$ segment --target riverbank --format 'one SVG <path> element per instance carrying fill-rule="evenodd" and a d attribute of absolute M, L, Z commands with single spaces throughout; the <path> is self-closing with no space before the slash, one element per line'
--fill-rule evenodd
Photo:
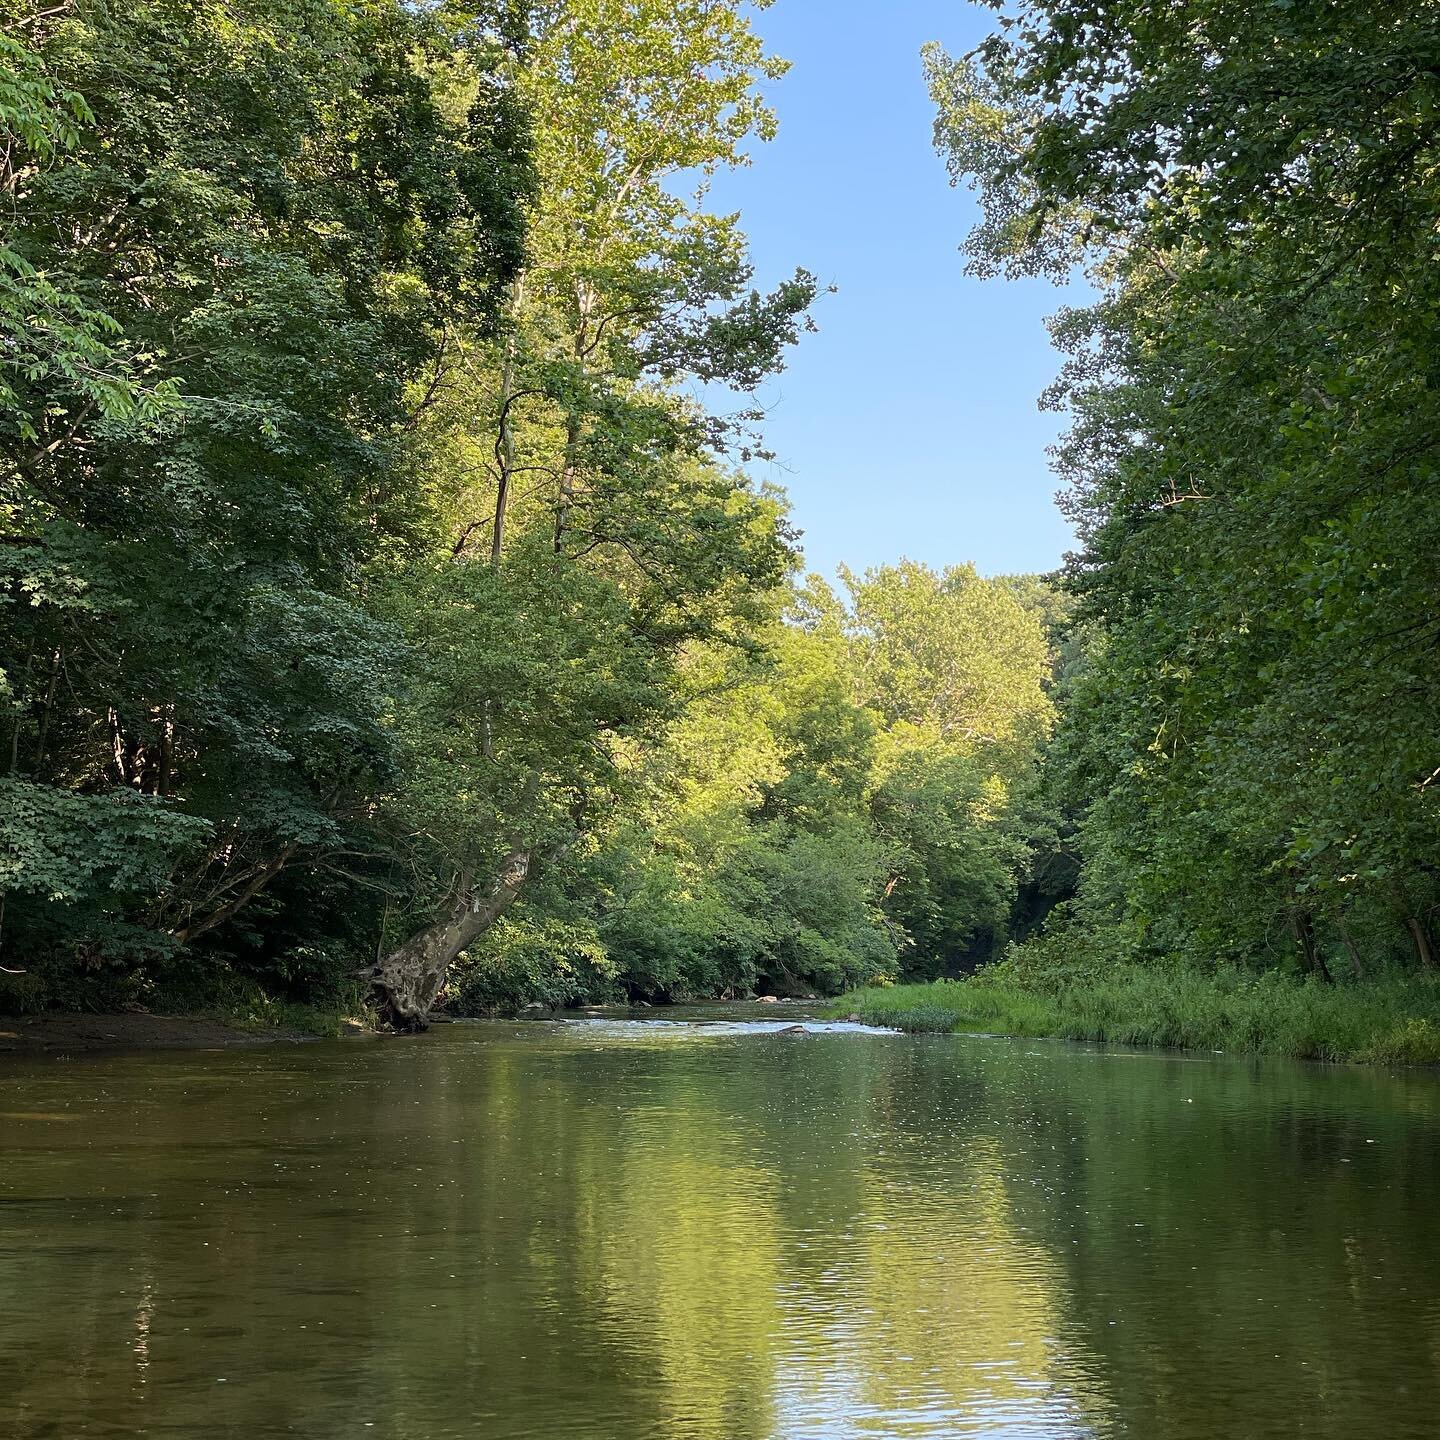
<path fill-rule="evenodd" d="M 1157 1047 L 1386 1064 L 1440 1064 L 1440 980 L 1388 981 L 1365 985 L 1326 985 L 1269 974 L 1252 976 L 1231 972 L 1212 976 L 1136 968 L 1042 991 L 1024 987 L 1012 978 L 982 973 L 968 980 L 867 988 L 840 997 L 829 1013 L 917 1033 L 986 1032 L 1016 1036 L 1067 1038 Z"/>
<path fill-rule="evenodd" d="M 310 1007 L 289 1004 L 270 1014 L 152 1014 L 147 1012 L 93 1013 L 51 1012 L 19 1016 L 0 1016 L 0 1053 L 66 1054 L 121 1049 L 196 1049 L 250 1047 L 274 1043 L 300 1043 L 319 1039 L 374 1034 L 362 1021 Z"/>

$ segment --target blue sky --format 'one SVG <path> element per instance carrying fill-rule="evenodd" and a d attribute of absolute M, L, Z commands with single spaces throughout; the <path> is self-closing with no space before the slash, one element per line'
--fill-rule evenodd
<path fill-rule="evenodd" d="M 770 49 L 793 62 L 790 74 L 767 90 L 779 118 L 779 137 L 755 148 L 753 167 L 715 179 L 713 208 L 741 211 L 762 284 L 803 265 L 839 289 L 816 309 L 820 333 L 804 337 L 786 372 L 761 391 L 770 412 L 765 431 L 778 463 L 752 467 L 789 490 L 810 567 L 830 574 L 842 560 L 857 570 L 907 557 L 937 565 L 972 559 L 984 574 L 1051 570 L 1072 541 L 1052 500 L 1057 484 L 1044 454 L 1062 419 L 1037 410 L 1037 397 L 1059 367 L 1042 319 L 1065 303 L 1083 303 L 1083 292 L 1058 290 L 1042 281 L 970 280 L 958 249 L 976 214 L 972 194 L 951 188 L 931 141 L 932 112 L 920 72 L 919 47 L 934 38 L 957 54 L 977 42 L 994 13 L 960 0 L 777 0 L 756 22 Z"/>

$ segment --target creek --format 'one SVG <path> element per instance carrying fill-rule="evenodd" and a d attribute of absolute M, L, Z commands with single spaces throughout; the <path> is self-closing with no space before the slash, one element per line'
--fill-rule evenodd
<path fill-rule="evenodd" d="M 865 1437 L 1132 1437 L 1149 1440 L 1287 1436 L 1400 1439 L 1435 1435 L 1440 1403 L 1440 1084 L 1437 1077 L 978 1037 L 910 1037 L 806 1020 L 803 1007 L 731 1007 L 546 1021 L 455 1023 L 414 1038 L 228 1050 L 0 1060 L 0 1434 L 20 1440 L 118 1436 L 426 1440 L 855 1440 Z"/>

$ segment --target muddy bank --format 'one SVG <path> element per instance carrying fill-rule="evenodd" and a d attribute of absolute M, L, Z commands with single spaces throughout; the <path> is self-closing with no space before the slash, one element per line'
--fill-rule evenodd
<path fill-rule="evenodd" d="M 135 1013 L 104 1014 L 58 1013 L 16 1017 L 0 1017 L 0 1052 L 48 1052 L 71 1053 L 112 1049 L 250 1047 L 276 1043 L 301 1043 L 319 1037 L 289 1028 L 246 1030 L 213 1018 Z M 353 1034 L 367 1034 L 357 1023 Z"/>

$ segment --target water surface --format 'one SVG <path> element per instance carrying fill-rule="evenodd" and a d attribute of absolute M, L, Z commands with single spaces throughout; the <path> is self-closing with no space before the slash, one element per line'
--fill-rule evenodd
<path fill-rule="evenodd" d="M 396 1440 L 858 1440 L 862 1437 L 1118 1437 L 1432 1437 L 1440 1430 L 1440 1082 L 1431 1076 L 1108 1051 L 1058 1043 L 958 1037 L 912 1038 L 845 1027 L 784 1034 L 794 1016 L 739 1023 L 653 1019 L 451 1025 L 414 1040 L 0 1062 L 0 1435 L 7 1437 L 392 1437 Z"/>

